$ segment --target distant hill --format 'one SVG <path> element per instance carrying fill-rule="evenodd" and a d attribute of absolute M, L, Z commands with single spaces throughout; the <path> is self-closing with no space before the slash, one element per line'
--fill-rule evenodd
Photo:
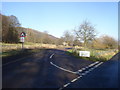
<path fill-rule="evenodd" d="M 39 43 L 43 43 L 46 44 L 47 43 L 52 44 L 56 44 L 59 39 L 59 38 L 56 37 L 47 33 L 38 31 L 33 29 L 21 27 L 17 27 L 18 34 L 20 35 L 21 32 L 25 32 L 27 34 L 26 39 L 27 42 Z"/>
<path fill-rule="evenodd" d="M 2 42 L 7 43 L 19 43 L 20 41 L 20 34 L 21 32 L 25 32 L 27 35 L 25 38 L 25 42 L 39 43 L 48 44 L 56 44 L 56 45 L 60 44 L 58 45 L 62 44 L 63 40 L 60 39 L 56 37 L 45 32 L 41 32 L 30 28 L 21 27 L 21 23 L 20 25 L 19 21 L 16 16 L 12 15 L 8 16 L 0 14 L 0 21 L 2 17 L 2 36 L 0 37 L 0 41 L 2 38 Z M 1 33 L 1 29 L 0 31 Z"/>

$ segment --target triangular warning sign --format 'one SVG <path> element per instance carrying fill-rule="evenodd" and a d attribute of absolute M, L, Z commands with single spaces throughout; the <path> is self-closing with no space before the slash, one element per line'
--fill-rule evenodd
<path fill-rule="evenodd" d="M 20 37 L 25 37 L 26 36 L 24 32 L 23 31 L 20 35 Z"/>
<path fill-rule="evenodd" d="M 24 36 L 23 32 L 21 35 L 22 36 Z"/>

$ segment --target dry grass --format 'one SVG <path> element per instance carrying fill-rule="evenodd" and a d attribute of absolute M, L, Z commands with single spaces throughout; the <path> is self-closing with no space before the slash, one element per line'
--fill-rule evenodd
<path fill-rule="evenodd" d="M 71 50 L 73 49 L 67 51 L 69 52 L 69 53 L 79 58 L 81 58 L 94 61 L 106 61 L 110 59 L 116 54 L 118 53 L 118 50 L 113 49 L 103 50 L 87 49 L 87 51 L 90 51 L 90 57 L 88 58 L 84 57 L 80 57 L 79 55 L 79 51 L 84 51 L 84 49 L 79 49 Z"/>
<path fill-rule="evenodd" d="M 58 46 L 50 44 L 46 44 L 32 43 L 25 43 L 24 45 L 24 49 L 28 49 L 41 48 L 56 48 Z M 14 50 L 21 49 L 22 48 L 22 44 L 12 44 L 2 43 L 2 44 L 1 48 L 2 46 L 2 52 L 9 51 L 10 50 Z"/>

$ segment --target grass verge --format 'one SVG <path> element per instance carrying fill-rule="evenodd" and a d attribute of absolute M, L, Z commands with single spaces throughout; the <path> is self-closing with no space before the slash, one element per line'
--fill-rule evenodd
<path fill-rule="evenodd" d="M 41 52 L 42 51 L 46 49 L 39 49 L 35 48 L 37 49 L 26 49 L 20 50 L 22 49 L 15 50 L 11 50 L 4 52 L 3 51 L 1 55 L 0 56 L 1 58 L 2 56 L 2 64 L 4 64 L 11 61 L 12 59 L 12 61 L 17 59 L 25 57 L 29 55 L 31 55 L 35 53 Z"/>
<path fill-rule="evenodd" d="M 88 51 L 90 51 L 91 54 L 90 54 L 90 57 L 81 57 L 79 56 L 79 52 L 80 50 L 73 50 L 73 49 L 67 50 L 67 54 L 69 54 L 81 59 L 85 59 L 85 60 L 91 60 L 91 61 L 102 61 L 104 62 L 112 58 L 117 52 L 113 50 L 94 50 L 92 49 L 92 50 L 89 49 Z M 82 51 L 82 50 L 81 51 Z"/>

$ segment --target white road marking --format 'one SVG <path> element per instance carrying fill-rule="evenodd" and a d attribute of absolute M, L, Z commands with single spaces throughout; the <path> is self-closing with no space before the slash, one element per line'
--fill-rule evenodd
<path fill-rule="evenodd" d="M 65 87 L 62 87 L 57 90 L 61 90 Z"/>
<path fill-rule="evenodd" d="M 71 81 L 72 82 L 74 82 L 78 79 L 76 78 Z"/>
<path fill-rule="evenodd" d="M 63 86 L 66 87 L 71 83 L 68 83 Z"/>
<path fill-rule="evenodd" d="M 50 62 L 50 64 L 56 67 L 57 67 L 57 68 L 70 73 L 77 74 L 78 74 L 78 72 L 74 72 L 63 68 L 57 65 L 52 62 Z M 54 53 L 49 57 L 52 58 L 54 54 Z"/>
<path fill-rule="evenodd" d="M 50 63 L 50 64 L 64 71 L 69 72 L 75 74 L 77 74 L 77 72 L 75 72 L 68 70 L 56 65 L 51 62 Z"/>
<path fill-rule="evenodd" d="M 21 60 L 32 56 L 32 55 L 18 59 L 14 61 L 9 62 L 5 64 L 0 65 L 0 67 L 5 66 L 12 63 L 16 62 Z M 49 57 L 52 58 L 54 54 L 54 53 Z M 36 62 L 38 60 L 37 58 Z"/>
<path fill-rule="evenodd" d="M 82 68 L 79 70 L 77 71 L 81 72 L 87 68 L 91 67 L 96 64 L 100 62 L 98 61 L 96 61 L 96 62 L 89 65 L 84 68 Z"/>
<path fill-rule="evenodd" d="M 95 68 L 102 64 L 104 62 L 101 62 L 95 66 Z"/>
<path fill-rule="evenodd" d="M 98 61 L 96 62 L 91 64 L 87 67 L 91 67 L 100 62 Z"/>
<path fill-rule="evenodd" d="M 74 79 L 71 82 L 74 82 L 77 81 L 79 78 L 82 78 L 82 76 L 86 75 L 88 73 L 98 67 L 98 66 L 101 65 L 103 62 L 100 62 L 100 63 L 96 62 L 90 66 L 92 66 L 95 65 L 93 68 L 91 68 L 88 71 L 85 71 L 85 73 L 82 73 L 82 75 Z M 67 83 L 67 84 L 63 85 L 63 88 L 58 89 L 60 90 L 64 89 L 64 86 L 66 87 L 72 83 Z M 79 71 L 82 72 L 82 70 L 84 70 L 85 68 L 80 69 Z M 97 65 L 95 65 L 96 63 Z M 98 63 L 98 64 L 97 63 Z"/>
<path fill-rule="evenodd" d="M 81 68 L 80 70 L 77 71 L 82 72 Z"/>
<path fill-rule="evenodd" d="M 81 68 L 82 71 L 86 69 L 87 68 Z"/>
<path fill-rule="evenodd" d="M 92 68 L 90 68 L 87 72 L 86 70 L 83 74 L 82 72 L 82 75 L 85 75 L 93 70 L 103 63 L 104 62 L 100 62 L 100 63 L 96 65 Z"/>
<path fill-rule="evenodd" d="M 79 77 L 76 78 L 78 79 L 82 77 L 83 76 L 79 76 Z"/>
<path fill-rule="evenodd" d="M 52 58 L 54 54 L 54 53 L 49 57 Z"/>
<path fill-rule="evenodd" d="M 69 72 L 69 73 L 78 74 L 78 72 L 74 72 L 63 68 L 51 62 L 50 62 L 50 64 L 64 71 Z M 100 63 L 99 63 L 99 61 L 96 62 L 89 65 L 90 67 L 94 65 L 96 66 L 90 70 L 86 71 L 85 73 L 82 73 L 82 75 L 85 75 L 91 71 L 98 65 L 99 66 Z M 84 70 L 89 67 L 83 68 L 82 69 L 78 70 L 79 72 L 81 72 Z M 50 58 L 52 58 L 52 57 L 54 54 L 51 55 Z M 96 63 L 99 63 L 99 64 Z M 97 65 L 94 64 L 97 64 Z"/>
<path fill-rule="evenodd" d="M 32 56 L 32 55 L 18 59 L 14 61 L 9 62 L 5 64 L 0 65 L 0 67 L 5 66 L 12 63 L 16 62 L 21 60 Z M 49 57 L 52 58 L 54 54 L 54 53 Z M 39 60 L 38 58 L 36 61 Z"/>
<path fill-rule="evenodd" d="M 83 76 L 80 76 L 74 79 L 70 82 L 64 85 L 62 85 L 64 86 L 60 88 L 57 90 L 61 90 L 71 84 L 71 82 L 74 82 Z"/>
<path fill-rule="evenodd" d="M 99 63 L 99 61 L 96 62 L 95 63 L 93 63 L 85 67 L 85 68 L 82 68 L 76 72 L 73 72 L 73 71 L 68 70 L 54 64 L 53 62 L 50 62 L 50 64 L 64 71 L 69 72 L 74 74 L 78 74 L 79 72 L 81 72 L 86 69 L 85 69 L 90 68 L 90 69 L 84 72 L 84 73 L 81 73 L 81 75 L 71 81 L 71 82 L 74 82 L 77 81 L 80 78 L 88 73 L 98 67 L 98 66 L 101 65 L 103 62 L 101 62 Z M 67 83 L 67 84 L 63 85 L 63 87 L 59 88 L 59 90 L 61 90 L 71 84 L 71 83 Z M 54 53 L 49 57 L 52 58 L 54 54 Z M 93 65 L 94 67 L 92 67 Z M 92 67 L 91 69 L 90 67 Z M 95 64 L 96 64 L 96 65 Z M 94 65 L 95 65 L 95 66 Z"/>

